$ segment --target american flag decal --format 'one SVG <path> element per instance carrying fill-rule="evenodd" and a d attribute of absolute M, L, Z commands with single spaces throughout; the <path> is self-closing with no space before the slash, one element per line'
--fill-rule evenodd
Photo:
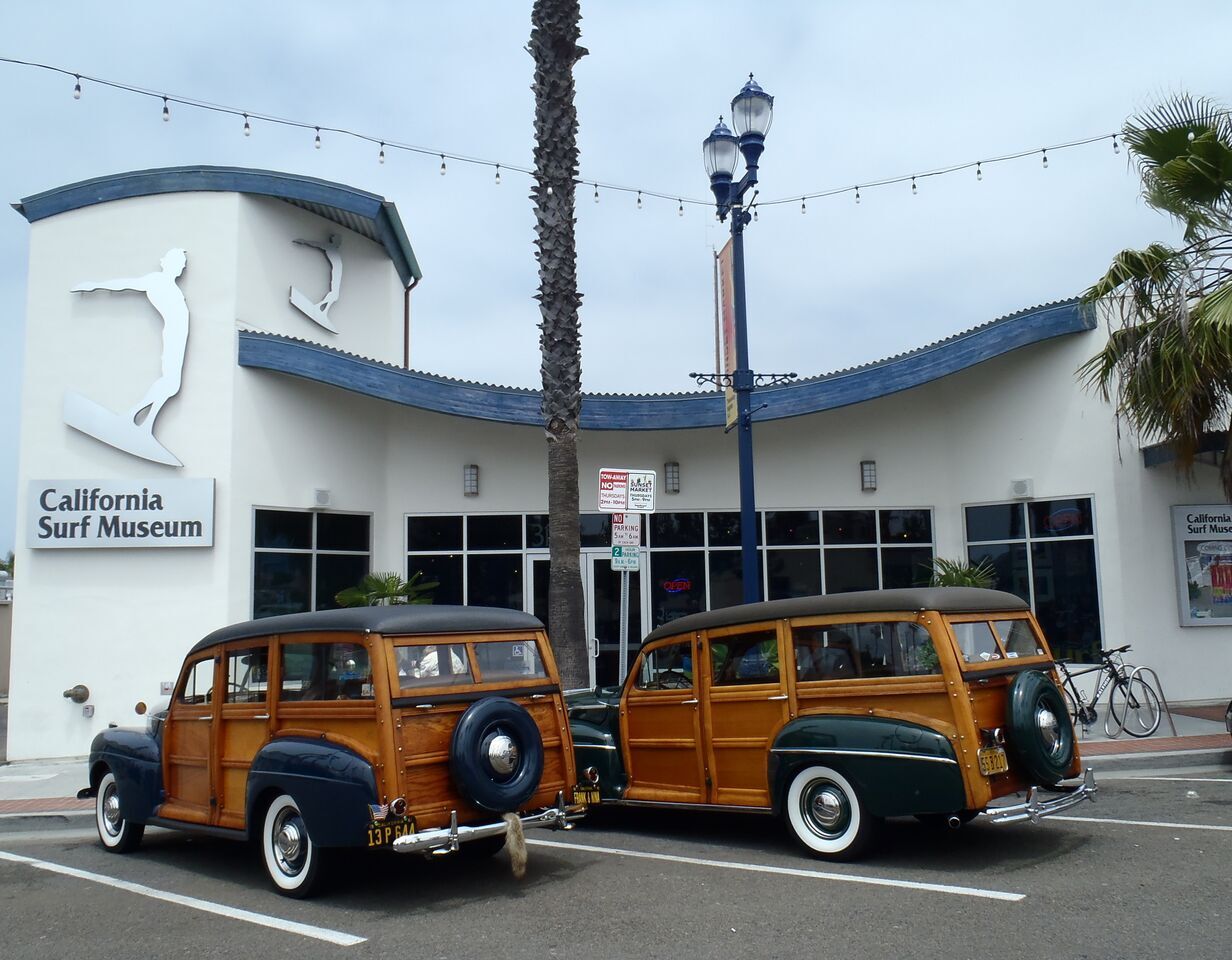
<path fill-rule="evenodd" d="M 383 820 L 387 817 L 389 810 L 389 804 L 368 804 L 371 816 L 373 822 Z"/>

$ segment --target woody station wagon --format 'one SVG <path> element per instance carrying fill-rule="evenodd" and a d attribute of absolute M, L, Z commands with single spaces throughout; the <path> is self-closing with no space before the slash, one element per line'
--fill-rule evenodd
<path fill-rule="evenodd" d="M 883 817 L 912 815 L 957 826 L 983 812 L 994 823 L 1037 820 L 1093 798 L 1097 786 L 1089 769 L 1077 784 L 1060 784 L 1083 773 L 1072 726 L 1054 676 L 1050 650 L 1026 602 L 1006 592 L 968 588 L 931 588 L 859 592 L 756 603 L 690 615 L 664 625 L 648 635 L 623 686 L 568 698 L 577 763 L 597 768 L 601 803 L 697 807 L 778 815 L 809 854 L 828 859 L 855 859 L 867 847 Z"/>
<path fill-rule="evenodd" d="M 106 850 L 124 853 L 137 847 L 147 824 L 258 842 L 262 861 L 276 890 L 290 896 L 305 897 L 316 887 L 331 848 L 365 847 L 407 852 L 491 855 L 504 845 L 508 823 L 501 815 L 518 814 L 523 827 L 567 828 L 583 812 L 574 795 L 586 796 L 590 785 L 576 786 L 574 758 L 557 671 L 541 622 L 524 613 L 476 607 L 401 605 L 295 614 L 242 623 L 215 631 L 191 649 L 184 662 L 169 708 L 152 715 L 146 730 L 108 729 L 94 739 L 89 758 L 89 787 L 78 795 L 95 797 L 98 834 Z"/>

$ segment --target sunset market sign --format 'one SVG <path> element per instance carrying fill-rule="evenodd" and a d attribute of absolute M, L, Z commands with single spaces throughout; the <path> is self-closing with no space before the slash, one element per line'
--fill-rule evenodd
<path fill-rule="evenodd" d="M 105 480 L 31 480 L 28 491 L 27 546 L 33 549 L 66 548 L 113 548 L 212 547 L 214 524 L 214 479 Z"/>

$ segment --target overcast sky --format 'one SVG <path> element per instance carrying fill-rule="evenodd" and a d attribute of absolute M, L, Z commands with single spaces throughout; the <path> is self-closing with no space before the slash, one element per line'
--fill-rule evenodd
<path fill-rule="evenodd" d="M 1115 132 L 1126 117 L 1179 90 L 1232 100 L 1232 59 L 1212 54 L 1208 38 L 1232 34 L 1232 4 L 1213 2 L 1026 3 L 583 1 L 583 43 L 591 53 L 576 66 L 582 177 L 693 199 L 709 198 L 699 146 L 751 70 L 776 103 L 762 168 L 762 201 L 790 197 Z M 985 167 L 982 183 L 970 171 L 898 185 L 827 198 L 765 207 L 745 238 L 751 361 L 756 370 L 813 375 L 893 355 L 1029 306 L 1073 296 L 1100 275 L 1118 250 L 1176 236 L 1175 227 L 1142 206 L 1135 174 L 1106 141 L 1071 149 Z M 472 2 L 98 2 L 4 0 L 0 5 L 0 56 L 32 60 L 160 91 L 521 166 L 532 165 L 532 59 L 525 53 L 531 0 Z M 0 179 L 7 202 L 66 183 L 127 170 L 200 163 L 248 166 L 323 177 L 382 194 L 396 203 L 425 275 L 413 296 L 412 367 L 454 377 L 526 387 L 539 386 L 533 218 L 525 176 L 452 162 L 442 178 L 438 159 L 390 151 L 382 167 L 373 146 L 329 135 L 313 150 L 312 133 L 256 123 L 246 139 L 238 119 L 174 105 L 171 123 L 160 121 L 161 102 L 85 83 L 81 101 L 72 99 L 72 78 L 0 63 Z M 591 392 L 663 392 L 695 389 L 687 373 L 713 367 L 712 250 L 727 238 L 710 209 L 661 201 L 605 191 L 596 205 L 588 187 L 579 191 L 578 222 L 584 389 Z M 13 546 L 20 377 L 23 329 L 40 318 L 24 316 L 28 226 L 18 214 L 0 208 L 0 555 Z"/>

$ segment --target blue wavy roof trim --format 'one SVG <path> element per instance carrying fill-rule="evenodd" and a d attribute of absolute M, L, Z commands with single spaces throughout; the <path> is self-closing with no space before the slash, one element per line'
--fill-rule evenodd
<path fill-rule="evenodd" d="M 394 204 L 374 194 L 341 184 L 305 176 L 245 168 L 208 166 L 186 166 L 135 171 L 100 177 L 59 187 L 31 196 L 12 206 L 31 223 L 68 211 L 120 199 L 162 194 L 203 191 L 232 192 L 277 198 L 300 207 L 353 230 L 384 246 L 405 286 L 423 276 Z"/>
<path fill-rule="evenodd" d="M 867 401 L 932 382 L 995 357 L 1049 339 L 1094 329 L 1095 313 L 1074 299 L 1021 311 L 910 352 L 876 362 L 790 384 L 757 390 L 755 421 L 767 421 L 815 413 Z M 467 382 L 404 369 L 288 337 L 251 331 L 239 332 L 239 366 L 275 371 L 345 389 L 362 395 L 440 413 L 489 421 L 541 426 L 540 391 Z M 585 430 L 660 430 L 722 426 L 725 421 L 724 398 L 717 391 L 708 393 L 616 396 L 588 394 L 583 397 L 580 426 Z"/>

